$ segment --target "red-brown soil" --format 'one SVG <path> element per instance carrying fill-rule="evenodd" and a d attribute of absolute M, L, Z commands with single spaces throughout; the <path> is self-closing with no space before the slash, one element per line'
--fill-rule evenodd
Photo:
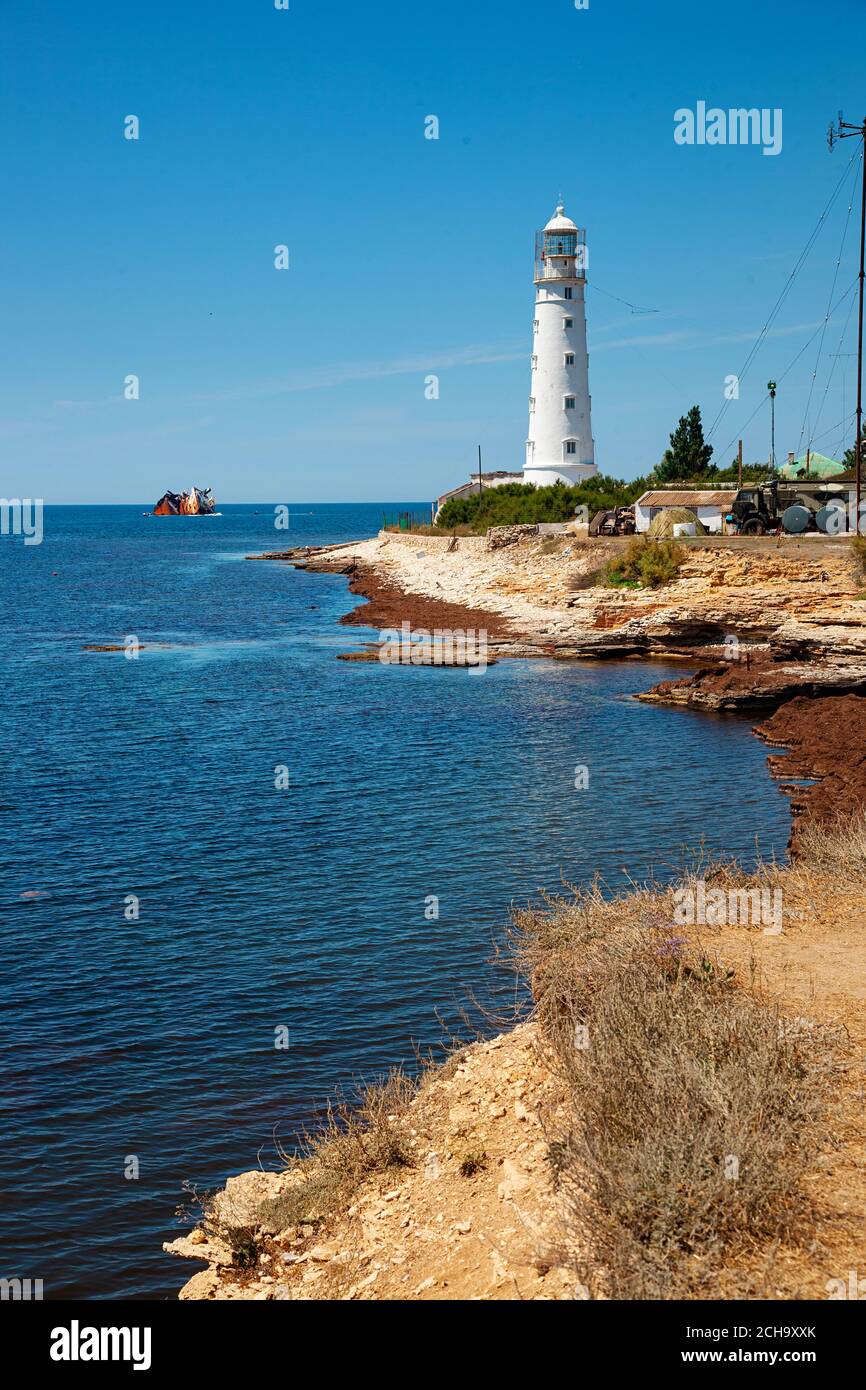
<path fill-rule="evenodd" d="M 785 703 L 768 719 L 754 729 L 756 735 L 767 743 L 790 750 L 786 753 L 768 755 L 768 763 L 773 776 L 790 781 L 816 779 L 813 787 L 791 787 L 793 824 L 790 849 L 796 855 L 798 833 L 809 823 L 829 823 L 848 816 L 866 807 L 866 698 L 855 695 L 815 697 L 800 696 Z"/>
<path fill-rule="evenodd" d="M 341 618 L 342 625 L 398 630 L 404 621 L 409 623 L 413 631 L 439 629 L 464 631 L 468 629 L 485 630 L 489 640 L 513 641 L 519 635 L 502 615 L 488 610 L 469 608 L 450 602 L 405 591 L 386 580 L 369 568 L 358 566 L 349 575 L 349 591 L 368 600 Z"/>
<path fill-rule="evenodd" d="M 659 683 L 641 698 L 661 703 L 676 704 L 715 711 L 770 710 L 798 696 L 820 699 L 824 696 L 842 696 L 853 688 L 866 690 L 866 678 L 861 670 L 839 669 L 835 671 L 818 662 L 779 662 L 764 654 L 747 652 L 739 661 L 727 661 L 703 667 L 687 677 Z"/>

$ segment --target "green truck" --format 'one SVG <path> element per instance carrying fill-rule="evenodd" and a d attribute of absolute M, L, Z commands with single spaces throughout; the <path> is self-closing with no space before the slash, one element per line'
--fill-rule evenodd
<path fill-rule="evenodd" d="M 760 536 L 780 529 L 792 534 L 814 531 L 838 534 L 848 529 L 848 513 L 851 489 L 850 484 L 837 481 L 810 480 L 801 478 L 795 481 L 772 479 L 749 485 L 738 490 L 726 520 L 739 534 Z"/>

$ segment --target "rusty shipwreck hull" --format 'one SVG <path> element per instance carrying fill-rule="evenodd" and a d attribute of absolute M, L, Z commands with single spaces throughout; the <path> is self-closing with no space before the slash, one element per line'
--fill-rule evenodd
<path fill-rule="evenodd" d="M 188 491 L 179 494 L 167 491 L 154 507 L 152 515 L 206 515 L 215 513 L 216 503 L 210 488 L 201 488 L 192 487 Z"/>

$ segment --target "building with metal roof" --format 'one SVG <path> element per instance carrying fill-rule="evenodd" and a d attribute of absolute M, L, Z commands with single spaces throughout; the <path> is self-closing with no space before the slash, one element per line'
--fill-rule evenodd
<path fill-rule="evenodd" d="M 647 532 L 654 517 L 664 510 L 686 508 L 694 514 L 709 533 L 720 533 L 724 528 L 724 520 L 736 496 L 736 489 L 653 489 L 646 492 L 635 502 L 635 520 L 637 533 Z"/>

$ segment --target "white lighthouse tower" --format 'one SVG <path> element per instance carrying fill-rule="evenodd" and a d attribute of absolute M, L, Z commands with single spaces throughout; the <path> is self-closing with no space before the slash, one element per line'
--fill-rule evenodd
<path fill-rule="evenodd" d="M 566 215 L 561 204 L 545 227 L 536 234 L 534 283 L 536 291 L 528 433 L 523 481 L 545 487 L 559 480 L 571 485 L 596 474 L 591 426 L 585 308 L 586 234 Z"/>

